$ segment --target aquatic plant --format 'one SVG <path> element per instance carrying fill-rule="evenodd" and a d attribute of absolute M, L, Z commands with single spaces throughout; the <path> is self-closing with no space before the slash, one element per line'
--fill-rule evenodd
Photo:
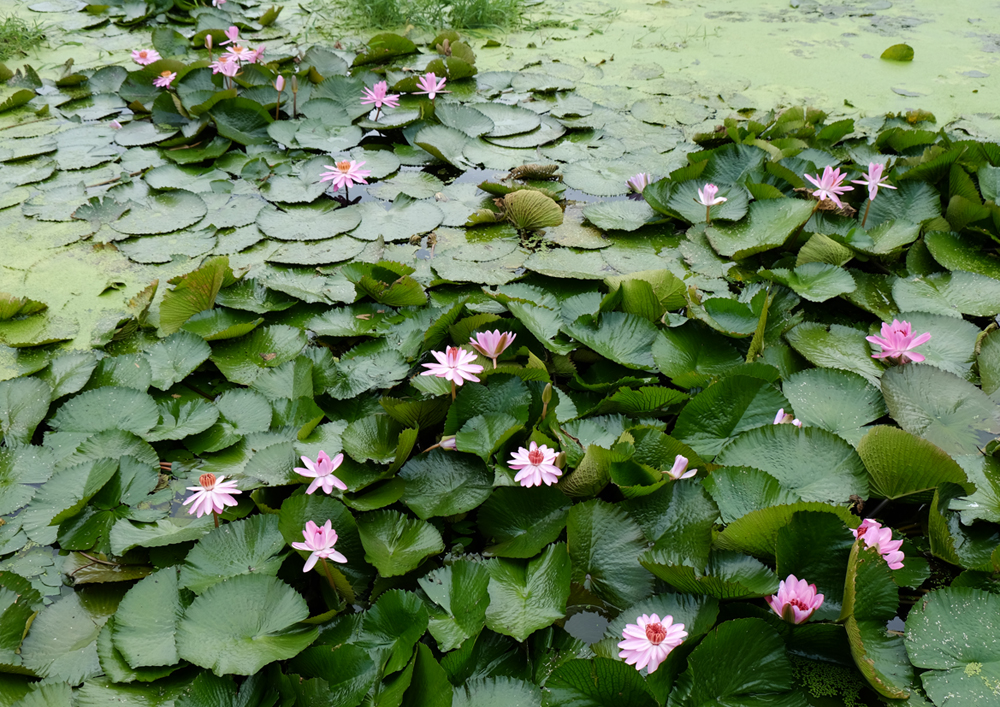
<path fill-rule="evenodd" d="M 721 130 L 676 127 L 677 152 L 653 153 L 638 135 L 663 117 L 647 103 L 623 115 L 584 96 L 562 66 L 480 75 L 471 46 L 453 31 L 414 40 L 386 32 L 359 46 L 260 51 L 267 12 L 231 3 L 182 10 L 212 23 L 154 28 L 155 61 L 73 70 L 1 69 L 0 226 L 6 237 L 0 298 L 0 691 L 17 704 L 415 704 L 799 704 L 833 685 L 842 697 L 987 705 L 997 683 L 988 649 L 997 629 L 997 467 L 1000 281 L 996 260 L 999 147 L 920 115 L 859 120 L 805 108 L 718 118 Z M 399 104 L 372 117 L 362 91 L 381 82 Z M 605 624 L 585 642 L 570 617 L 597 614 Z M 429 104 L 417 83 L 431 73 L 449 87 Z M 629 201 L 627 179 L 641 172 L 660 175 Z M 328 192 L 339 176 L 356 204 Z M 846 190 L 843 177 L 857 174 L 867 189 Z M 955 636 L 983 651 L 954 653 Z M 143 21 L 167 24 L 173 10 Z"/>

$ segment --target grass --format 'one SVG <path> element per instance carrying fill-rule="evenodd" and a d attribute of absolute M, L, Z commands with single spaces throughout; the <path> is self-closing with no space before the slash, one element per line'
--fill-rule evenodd
<path fill-rule="evenodd" d="M 520 17 L 522 9 L 522 0 L 451 0 L 450 25 L 457 28 L 477 28 L 495 26 L 506 27 L 516 22 Z"/>
<path fill-rule="evenodd" d="M 523 6 L 523 0 L 351 0 L 350 9 L 356 20 L 371 28 L 386 28 L 408 24 L 432 27 L 448 27 L 457 29 L 495 27 L 508 27 L 519 22 Z"/>
<path fill-rule="evenodd" d="M 0 20 L 0 61 L 5 61 L 12 58 L 26 55 L 28 51 L 43 41 L 44 35 L 41 28 L 37 22 L 31 24 L 20 18 L 13 16 L 9 16 Z"/>

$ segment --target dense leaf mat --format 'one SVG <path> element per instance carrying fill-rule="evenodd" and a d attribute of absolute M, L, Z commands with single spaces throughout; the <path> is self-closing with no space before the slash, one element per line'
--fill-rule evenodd
<path fill-rule="evenodd" d="M 851 120 L 804 108 L 730 116 L 671 97 L 622 110 L 576 94 L 577 68 L 553 62 L 530 72 L 477 72 L 472 46 L 451 31 L 420 47 L 400 35 L 379 35 L 357 52 L 318 46 L 245 65 L 232 82 L 210 68 L 206 36 L 218 52 L 229 25 L 252 35 L 278 15 L 231 3 L 219 8 L 145 2 L 87 6 L 123 25 L 153 21 L 158 62 L 45 76 L 0 66 L 0 229 L 4 230 L 0 305 L 0 691 L 4 704 L 29 705 L 443 705 L 664 705 L 989 704 L 1000 691 L 996 622 L 1000 566 L 999 345 L 994 318 L 1000 310 L 1000 147 L 936 127 L 930 113 Z M 624 627 L 653 613 L 684 625 L 687 636 L 655 670 L 638 671 L 618 657 Z M 421 372 L 442 353 L 492 329 L 516 338 L 460 387 Z M 789 574 L 815 584 L 825 599 L 806 625 L 789 626 L 763 602 Z M 915 362 L 885 361 L 866 338 L 894 319 L 931 334 Z M 869 201 L 864 186 L 824 201 L 805 177 L 835 166 L 853 178 L 885 164 L 885 186 Z M 239 492 L 216 523 L 181 504 L 208 474 L 236 482 Z M 559 483 L 522 488 L 512 455 L 533 443 L 551 451 Z M 902 543 L 902 569 L 852 537 L 863 516 L 877 518 Z M 343 562 L 306 563 L 302 529 L 330 521 Z M 298 464 L 335 456 L 338 485 L 309 494 Z M 363 161 L 368 184 L 330 191 L 323 171 Z M 402 96 L 399 107 L 370 112 L 359 100 L 378 81 Z M 425 71 L 448 80 L 434 100 L 413 93 Z M 710 182 L 726 201 L 708 209 L 696 200 Z M 640 196 L 625 197 L 637 172 L 652 174 Z"/>

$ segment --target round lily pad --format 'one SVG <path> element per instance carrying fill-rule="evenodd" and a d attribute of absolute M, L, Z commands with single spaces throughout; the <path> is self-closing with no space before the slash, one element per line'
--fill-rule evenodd
<path fill-rule="evenodd" d="M 335 235 L 349 231 L 356 227 L 361 221 L 361 212 L 353 207 L 338 208 L 334 201 L 326 201 L 312 206 L 288 206 L 281 210 L 273 207 L 262 209 L 257 218 L 257 226 L 269 237 L 284 241 L 307 241 L 327 239 Z"/>
<path fill-rule="evenodd" d="M 121 218 L 110 225 L 118 232 L 133 235 L 144 235 L 168 233 L 185 228 L 198 222 L 207 212 L 207 208 L 203 200 L 197 195 L 188 191 L 176 190 L 149 197 L 141 203 L 133 203 L 131 209 Z"/>

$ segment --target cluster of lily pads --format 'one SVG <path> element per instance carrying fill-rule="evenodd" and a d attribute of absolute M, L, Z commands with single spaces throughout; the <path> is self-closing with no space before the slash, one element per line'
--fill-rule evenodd
<path fill-rule="evenodd" d="M 988 705 L 1000 691 L 1000 462 L 993 456 L 1000 431 L 1000 262 L 1000 146 L 937 127 L 928 114 L 854 120 L 800 108 L 728 118 L 679 132 L 657 126 L 651 105 L 624 114 L 580 96 L 556 61 L 539 72 L 477 72 L 472 47 L 450 31 L 419 47 L 400 35 L 378 35 L 357 53 L 338 48 L 259 52 L 232 71 L 209 53 L 245 29 L 158 30 L 138 70 L 112 66 L 53 78 L 0 66 L 0 228 L 17 228 L 0 269 L 0 694 L 12 705 L 569 705 L 838 704 Z"/>

